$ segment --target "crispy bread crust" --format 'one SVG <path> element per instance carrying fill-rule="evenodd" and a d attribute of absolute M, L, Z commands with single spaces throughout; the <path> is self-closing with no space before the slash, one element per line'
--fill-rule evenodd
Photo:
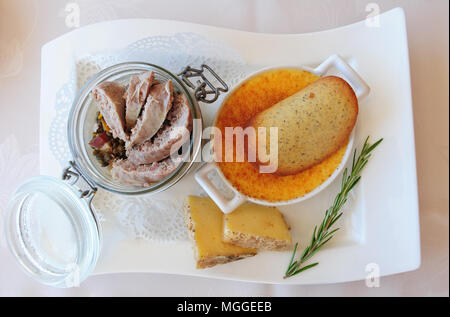
<path fill-rule="evenodd" d="M 307 154 L 311 156 L 303 166 L 295 167 L 295 164 L 290 166 L 278 166 L 278 170 L 274 173 L 281 176 L 284 176 L 296 174 L 308 169 L 322 162 L 338 151 L 343 146 L 348 142 L 350 135 L 356 123 L 359 110 L 358 101 L 355 93 L 352 88 L 346 81 L 339 77 L 335 76 L 329 76 L 322 78 L 301 90 L 296 95 L 306 91 L 312 87 L 316 87 L 320 85 L 325 86 L 331 85 L 334 90 L 339 92 L 347 102 L 346 103 L 348 107 L 349 119 L 344 125 L 335 142 L 326 155 L 320 155 L 320 159 L 315 159 L 315 155 Z M 247 126 L 259 127 L 267 124 L 264 118 L 265 113 L 269 114 L 273 112 L 273 108 L 269 108 L 253 118 L 248 122 Z M 259 161 L 255 163 L 258 166 L 263 164 Z M 315 98 L 315 94 L 311 92 L 311 98 Z M 252 146 L 256 148 L 255 145 Z"/>
<path fill-rule="evenodd" d="M 227 228 L 226 223 L 226 219 L 225 217 L 224 226 L 224 242 L 247 248 L 251 248 L 256 249 L 274 251 L 285 251 L 290 250 L 292 245 L 292 241 L 288 240 L 279 240 L 269 237 L 262 236 L 258 236 L 240 232 L 236 232 L 231 230 Z M 285 220 L 283 216 L 282 217 L 284 222 L 289 229 L 290 229 Z"/>

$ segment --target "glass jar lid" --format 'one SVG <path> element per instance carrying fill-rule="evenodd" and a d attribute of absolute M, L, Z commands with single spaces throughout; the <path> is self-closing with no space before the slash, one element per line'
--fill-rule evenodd
<path fill-rule="evenodd" d="M 8 205 L 5 221 L 5 229 L 8 246 L 24 270 L 33 278 L 44 284 L 63 288 L 77 286 L 93 271 L 100 253 L 101 245 L 100 228 L 95 215 L 92 211 L 88 201 L 80 196 L 80 190 L 72 184 L 50 177 L 41 176 L 26 180 L 16 191 Z"/>
<path fill-rule="evenodd" d="M 96 74 L 81 90 L 72 106 L 68 121 L 68 140 L 73 159 L 63 173 L 63 180 L 43 176 L 32 178 L 23 183 L 16 191 L 8 205 L 5 220 L 6 238 L 10 249 L 21 266 L 31 277 L 44 284 L 62 288 L 78 286 L 94 269 L 100 254 L 101 246 L 101 232 L 99 224 L 91 205 L 92 199 L 99 186 L 111 192 L 134 195 L 160 192 L 178 182 L 188 171 L 201 149 L 202 129 L 202 119 L 198 102 L 211 103 L 217 100 L 220 94 L 228 91 L 228 85 L 209 67 L 203 64 L 199 70 L 187 66 L 179 75 L 181 79 L 159 66 L 140 62 L 131 62 L 114 65 Z M 161 182 L 145 188 L 133 186 L 123 186 L 112 181 L 110 175 L 98 166 L 88 145 L 92 135 L 92 128 L 99 107 L 92 102 L 91 91 L 98 83 L 106 80 L 119 82 L 125 85 L 129 82 L 129 75 L 152 69 L 158 81 L 166 81 L 172 79 L 177 92 L 183 93 L 188 99 L 194 121 L 190 148 L 191 160 L 182 165 L 171 175 Z M 210 74 L 221 85 L 217 87 L 205 76 L 205 72 Z M 76 184 L 81 178 L 90 189 L 82 190 Z M 190 79 L 196 79 L 196 84 L 192 83 Z M 192 96 L 187 87 L 193 90 Z"/>

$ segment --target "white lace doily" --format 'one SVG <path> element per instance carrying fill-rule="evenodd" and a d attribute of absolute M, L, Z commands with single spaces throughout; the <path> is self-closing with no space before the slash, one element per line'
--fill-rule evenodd
<path fill-rule="evenodd" d="M 79 90 L 90 78 L 101 70 L 115 64 L 128 61 L 143 61 L 162 66 L 174 73 L 178 73 L 188 65 L 198 67 L 202 64 L 209 64 L 224 80 L 231 87 L 245 77 L 251 70 L 237 51 L 232 48 L 221 43 L 209 40 L 199 35 L 191 33 L 179 33 L 172 36 L 153 36 L 138 41 L 119 51 L 106 54 L 90 55 L 77 60 L 74 66 L 70 81 L 61 87 L 57 93 L 55 106 L 56 114 L 52 121 L 50 128 L 48 141 L 52 155 L 57 159 L 63 169 L 71 158 L 67 140 L 67 121 L 69 112 L 76 94 Z M 181 207 L 184 197 L 177 197 L 173 199 L 160 199 L 158 195 L 134 197 L 116 195 L 100 190 L 94 200 L 94 207 L 102 221 L 111 221 L 117 223 L 133 237 L 160 242 L 183 240 L 187 238 Z M 210 125 L 223 97 L 212 105 L 200 105 L 205 124 Z"/>

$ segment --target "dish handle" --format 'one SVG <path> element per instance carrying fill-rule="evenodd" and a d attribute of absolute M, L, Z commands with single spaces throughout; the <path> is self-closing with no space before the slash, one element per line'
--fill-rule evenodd
<path fill-rule="evenodd" d="M 370 92 L 370 88 L 364 80 L 360 76 L 343 58 L 336 54 L 326 59 L 324 62 L 314 69 L 314 73 L 321 75 L 325 74 L 330 68 L 334 67 L 341 72 L 343 76 L 347 79 L 354 90 L 358 100 L 361 100 L 368 96 Z"/>
<path fill-rule="evenodd" d="M 237 192 L 233 190 L 235 196 L 230 200 L 227 199 L 208 177 L 211 172 L 216 171 L 220 175 L 221 175 L 216 164 L 212 163 L 208 163 L 202 167 L 196 172 L 195 177 L 196 180 L 199 184 L 206 192 L 209 196 L 218 206 L 224 214 L 229 214 L 246 201 L 246 197 Z"/>

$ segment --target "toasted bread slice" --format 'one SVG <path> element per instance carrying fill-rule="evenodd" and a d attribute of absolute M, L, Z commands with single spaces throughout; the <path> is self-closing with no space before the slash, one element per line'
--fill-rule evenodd
<path fill-rule="evenodd" d="M 250 203 L 245 203 L 230 214 L 225 216 L 224 231 L 224 241 L 236 245 L 243 247 L 269 250 L 276 251 L 283 251 L 291 248 L 292 240 L 288 227 L 281 213 L 277 208 L 258 205 Z"/>
<path fill-rule="evenodd" d="M 194 255 L 197 263 L 197 268 L 201 269 L 238 260 L 256 255 L 257 250 L 237 246 L 223 242 L 223 229 L 224 215 L 217 206 L 210 198 L 204 197 L 188 196 L 184 204 L 184 208 L 185 220 L 194 251 Z"/>
<path fill-rule="evenodd" d="M 299 173 L 321 162 L 334 153 L 346 143 L 356 123 L 358 112 L 358 100 L 352 88 L 346 81 L 339 77 L 329 76 L 320 79 L 298 92 L 252 118 L 248 125 L 257 128 L 266 127 L 266 140 L 261 142 L 267 153 L 271 153 L 269 127 L 278 127 L 278 168 L 275 173 L 279 175 L 290 175 Z M 249 143 L 249 151 L 257 149 L 256 144 Z"/>

